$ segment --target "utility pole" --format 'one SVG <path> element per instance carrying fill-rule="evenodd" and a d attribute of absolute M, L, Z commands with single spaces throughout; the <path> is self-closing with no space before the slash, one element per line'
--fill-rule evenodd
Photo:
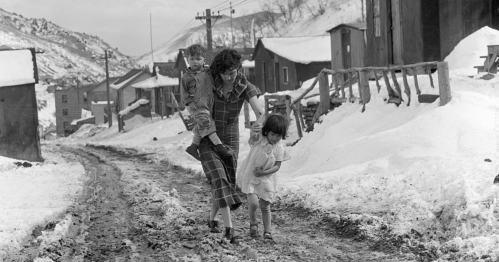
<path fill-rule="evenodd" d="M 361 0 L 361 6 L 362 18 L 362 22 L 365 22 L 364 13 L 364 0 Z"/>
<path fill-rule="evenodd" d="M 232 6 L 230 1 L 230 14 L 231 30 L 231 48 L 235 47 L 234 46 L 234 35 L 233 30 L 232 15 L 235 11 L 236 10 L 232 9 Z"/>
<path fill-rule="evenodd" d="M 212 25 L 211 20 L 213 19 L 217 19 L 222 17 L 223 16 L 219 15 L 212 16 L 211 11 L 210 9 L 206 9 L 206 16 L 196 16 L 195 19 L 198 20 L 206 20 L 207 38 L 207 46 L 206 63 L 211 65 L 212 47 Z"/>
<path fill-rule="evenodd" d="M 108 120 L 109 128 L 111 128 L 112 124 L 112 114 L 110 102 L 110 91 L 109 80 L 108 61 L 108 50 L 105 50 L 105 58 L 106 76 L 107 95 L 107 107 L 109 115 L 108 116 Z"/>

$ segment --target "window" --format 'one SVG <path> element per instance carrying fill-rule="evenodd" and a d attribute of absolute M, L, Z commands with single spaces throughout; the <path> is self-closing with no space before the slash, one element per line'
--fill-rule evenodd
<path fill-rule="evenodd" d="M 62 111 L 63 115 L 68 115 L 68 108 L 63 108 Z"/>
<path fill-rule="evenodd" d="M 88 101 L 88 96 L 87 92 L 84 92 L 83 95 L 83 101 L 86 102 Z"/>
<path fill-rule="evenodd" d="M 282 80 L 283 78 L 283 83 L 287 83 L 289 82 L 288 69 L 287 67 L 283 67 L 282 70 L 283 68 L 283 75 Z"/>
<path fill-rule="evenodd" d="M 380 37 L 381 35 L 381 30 L 380 25 L 381 27 L 380 20 L 380 0 L 373 0 L 373 5 L 374 25 L 374 36 L 376 37 Z"/>
<path fill-rule="evenodd" d="M 68 102 L 67 95 L 62 95 L 62 101 L 63 103 L 67 103 Z"/>

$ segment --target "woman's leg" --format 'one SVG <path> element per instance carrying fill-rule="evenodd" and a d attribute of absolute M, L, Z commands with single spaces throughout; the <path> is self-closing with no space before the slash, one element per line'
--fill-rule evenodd
<path fill-rule="evenodd" d="M 226 208 L 220 208 L 219 210 L 221 214 L 224 224 L 225 228 L 232 228 L 232 226 L 230 210 L 228 207 L 224 207 Z"/>
<path fill-rule="evenodd" d="M 215 220 L 217 214 L 219 210 L 219 208 L 215 201 L 214 202 L 212 198 L 212 203 L 210 213 L 210 221 Z"/>
<path fill-rule="evenodd" d="M 260 199 L 260 207 L 262 214 L 262 218 L 264 226 L 264 232 L 271 232 L 271 217 L 270 202 L 266 201 L 267 200 Z"/>
<path fill-rule="evenodd" d="M 252 224 L 256 224 L 257 223 L 256 214 L 256 210 L 258 209 L 259 205 L 258 201 L 258 197 L 256 194 L 252 193 L 248 194 L 247 195 L 248 207 L 250 223 Z"/>

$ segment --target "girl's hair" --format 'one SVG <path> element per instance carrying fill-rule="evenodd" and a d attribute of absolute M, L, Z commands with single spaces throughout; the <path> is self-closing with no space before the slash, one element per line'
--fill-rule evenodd
<path fill-rule="evenodd" d="M 266 120 L 264 125 L 262 129 L 262 135 L 267 136 L 270 131 L 274 133 L 275 134 L 281 135 L 282 139 L 286 138 L 288 134 L 287 133 L 289 124 L 287 118 L 281 115 L 277 114 L 271 114 Z"/>
<path fill-rule="evenodd" d="M 241 65 L 241 56 L 236 50 L 232 49 L 224 49 L 219 53 L 215 56 L 211 64 L 210 68 L 213 79 L 215 79 L 228 70 L 240 69 Z"/>

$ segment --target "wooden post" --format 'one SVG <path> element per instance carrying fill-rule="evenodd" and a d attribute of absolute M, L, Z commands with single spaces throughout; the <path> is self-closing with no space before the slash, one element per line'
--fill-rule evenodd
<path fill-rule="evenodd" d="M 387 73 L 386 71 L 381 72 L 383 73 L 383 79 L 384 79 L 387 90 L 389 97 L 390 98 L 394 97 L 394 93 L 393 89 L 392 89 L 388 78 Z"/>
<path fill-rule="evenodd" d="M 421 90 L 419 88 L 417 76 L 417 68 L 415 67 L 411 69 L 413 70 L 413 77 L 416 90 L 418 97 L 421 93 Z"/>
<path fill-rule="evenodd" d="M 381 87 L 379 83 L 378 78 L 376 71 L 377 70 L 373 70 L 374 76 L 376 83 L 378 93 L 378 95 L 381 89 Z"/>
<path fill-rule="evenodd" d="M 443 61 L 445 62 L 440 62 L 437 64 L 438 78 L 439 85 L 440 105 L 442 106 L 448 103 L 452 98 L 451 94 L 449 77 L 448 62 Z"/>
<path fill-rule="evenodd" d="M 431 66 L 429 65 L 425 67 L 428 75 L 429 75 L 431 87 L 434 88 L 433 78 L 432 77 L 431 70 Z"/>
<path fill-rule="evenodd" d="M 363 104 L 366 104 L 370 102 L 371 95 L 370 92 L 368 74 L 364 71 L 360 71 L 358 72 L 359 76 L 359 82 L 358 87 L 359 85 L 359 92 L 361 100 Z"/>
<path fill-rule="evenodd" d="M 392 80 L 394 84 L 396 93 L 397 93 L 398 97 L 402 98 L 402 97 L 401 93 L 402 94 L 400 86 L 398 83 L 395 72 L 393 71 L 395 70 L 390 70 L 390 75 L 391 73 Z"/>
<path fill-rule="evenodd" d="M 298 136 L 301 138 L 303 136 L 302 132 L 302 128 L 300 123 L 300 119 L 298 113 L 297 106 L 294 106 L 293 109 L 295 119 L 297 128 Z"/>
<path fill-rule="evenodd" d="M 319 76 L 319 84 L 320 100 L 320 104 L 317 110 L 319 111 L 319 116 L 323 114 L 328 112 L 330 108 L 330 97 L 329 90 L 328 77 L 328 73 L 322 72 L 321 72 Z"/>
<path fill-rule="evenodd" d="M 349 77 L 349 102 L 355 102 L 355 99 L 353 93 L 353 83 L 355 76 L 354 74 L 349 72 L 350 73 L 347 73 Z"/>
<path fill-rule="evenodd" d="M 304 129 L 306 125 L 305 124 L 304 119 L 303 121 L 302 107 L 301 103 L 298 103 L 295 108 L 297 111 L 300 122 L 302 128 Z"/>
<path fill-rule="evenodd" d="M 402 72 L 404 88 L 404 92 L 408 97 L 408 101 L 407 106 L 409 106 L 411 102 L 411 93 L 409 85 L 407 79 L 406 69 L 402 68 Z"/>

